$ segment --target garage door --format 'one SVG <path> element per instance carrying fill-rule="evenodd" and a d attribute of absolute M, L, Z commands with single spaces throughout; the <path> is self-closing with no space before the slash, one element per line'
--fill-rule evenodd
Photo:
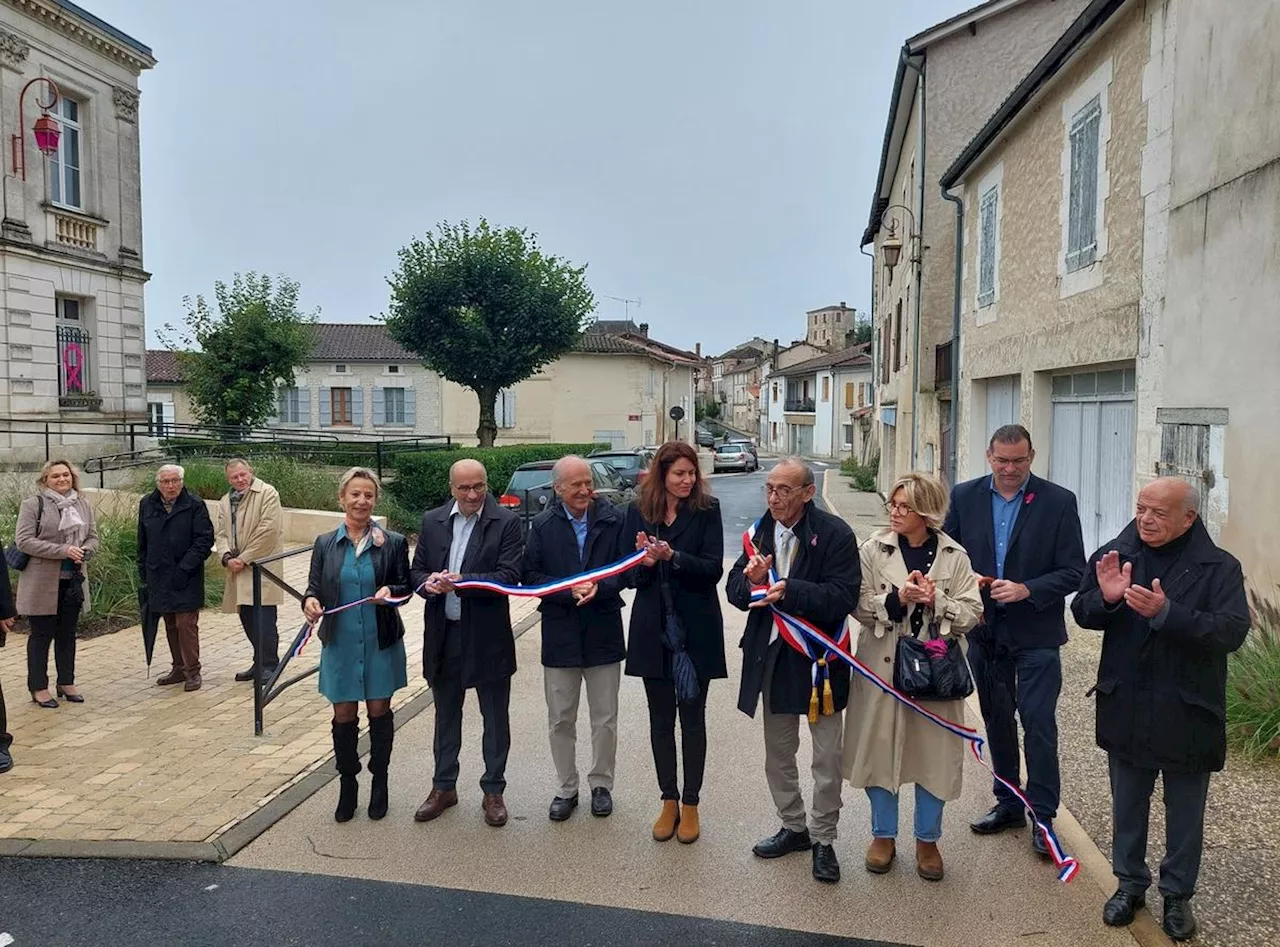
<path fill-rule="evenodd" d="M 1115 537 L 1133 517 L 1132 494 L 1134 475 L 1135 419 L 1131 370 L 1089 373 L 1054 377 L 1050 479 L 1074 492 L 1077 496 L 1086 556 Z"/>

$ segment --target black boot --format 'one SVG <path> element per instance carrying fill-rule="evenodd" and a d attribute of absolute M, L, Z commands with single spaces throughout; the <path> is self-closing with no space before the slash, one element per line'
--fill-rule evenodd
<path fill-rule="evenodd" d="M 368 813 L 369 819 L 380 820 L 388 813 L 388 769 L 394 738 L 394 713 L 389 709 L 384 715 L 370 718 L 370 755 L 368 768 L 372 775 L 372 785 Z"/>
<path fill-rule="evenodd" d="M 341 778 L 340 794 L 334 817 L 338 823 L 348 822 L 353 816 L 358 803 L 358 784 L 356 778 L 361 769 L 358 748 L 358 736 L 359 724 L 357 720 L 346 722 L 332 722 L 332 733 L 335 756 L 335 767 Z"/>

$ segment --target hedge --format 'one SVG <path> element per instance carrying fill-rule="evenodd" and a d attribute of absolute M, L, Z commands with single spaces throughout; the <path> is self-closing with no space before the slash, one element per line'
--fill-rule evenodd
<path fill-rule="evenodd" d="M 399 502 L 410 509 L 424 512 L 445 503 L 449 498 L 449 468 L 459 459 L 476 459 L 486 467 L 489 489 L 497 496 L 504 490 L 516 468 L 526 463 L 557 459 L 570 454 L 586 455 L 597 449 L 609 449 L 609 444 L 535 444 L 480 448 L 476 447 L 400 454 L 390 460 L 394 473 L 394 480 L 390 487 Z"/>

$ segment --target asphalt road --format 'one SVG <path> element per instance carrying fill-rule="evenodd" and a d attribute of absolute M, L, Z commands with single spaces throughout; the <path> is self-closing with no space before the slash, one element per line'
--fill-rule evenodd
<path fill-rule="evenodd" d="M 768 472 L 777 460 L 763 459 L 759 471 L 746 474 L 720 474 L 710 479 L 711 490 L 720 501 L 725 539 L 725 557 L 734 559 L 742 552 L 742 534 L 766 509 L 764 486 Z M 821 498 L 821 484 L 825 469 L 831 465 L 815 461 L 812 465 L 819 485 L 818 493 L 815 501 L 821 509 L 827 509 Z"/>

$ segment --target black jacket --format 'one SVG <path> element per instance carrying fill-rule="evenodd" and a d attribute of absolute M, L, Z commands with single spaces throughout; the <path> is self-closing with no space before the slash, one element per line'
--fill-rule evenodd
<path fill-rule="evenodd" d="M 727 678 L 722 615 L 717 587 L 724 570 L 724 544 L 722 520 L 718 501 L 713 498 L 710 508 L 693 512 L 682 507 L 671 525 L 645 523 L 635 503 L 629 507 L 621 533 L 619 555 L 635 552 L 636 533 L 643 531 L 670 544 L 675 553 L 671 561 L 651 567 L 640 566 L 623 575 L 627 584 L 637 590 L 631 609 L 625 673 L 634 677 L 671 678 L 671 656 L 662 643 L 663 611 L 660 577 L 666 574 L 676 612 L 680 615 L 687 633 L 686 648 L 700 679 Z"/>
<path fill-rule="evenodd" d="M 184 487 L 175 499 L 171 513 L 166 513 L 160 492 L 156 489 L 140 501 L 137 534 L 139 578 L 147 591 L 149 610 L 155 614 L 199 611 L 204 605 L 204 564 L 214 546 L 214 528 L 205 501 Z"/>
<path fill-rule="evenodd" d="M 8 619 L 16 617 L 15 604 L 8 569 L 4 562 L 4 545 L 0 540 L 0 620 Z M 0 647 L 4 647 L 6 635 L 4 630 L 0 627 Z M 0 725 L 0 732 L 4 731 L 4 727 Z"/>
<path fill-rule="evenodd" d="M 782 611 L 809 621 L 837 640 L 849 615 L 855 610 L 859 598 L 861 579 L 860 557 L 853 532 L 841 518 L 818 510 L 811 501 L 793 528 L 796 540 L 785 597 L 777 604 Z M 813 686 L 812 663 L 780 638 L 775 646 L 779 648 L 771 683 L 769 712 L 780 714 L 808 714 Z M 753 717 L 759 704 L 773 623 L 770 609 L 751 609 L 740 645 L 743 650 L 743 667 L 738 709 Z M 752 586 L 743 573 L 748 560 L 745 550 L 732 567 L 727 584 L 727 600 L 738 609 L 748 610 Z M 851 670 L 837 658 L 829 664 L 835 711 L 842 711 L 848 703 Z M 766 511 L 754 536 L 757 552 L 768 556 L 774 553 L 775 520 Z"/>
<path fill-rule="evenodd" d="M 1162 623 L 1141 617 L 1122 602 L 1113 607 L 1105 604 L 1097 583 L 1095 563 L 1113 548 L 1120 553 L 1122 564 L 1140 556 L 1141 544 L 1133 521 L 1114 541 L 1103 546 L 1092 557 L 1081 588 L 1072 604 L 1072 613 L 1080 626 L 1104 631 L 1097 681 L 1089 693 L 1096 694 L 1096 735 L 1098 746 L 1138 767 L 1186 772 L 1212 772 L 1224 767 L 1226 746 L 1225 711 L 1228 654 L 1244 644 L 1250 624 L 1241 566 L 1235 558 L 1216 547 L 1199 518 L 1195 520 L 1189 542 L 1163 575 L 1147 576 L 1135 562 L 1133 582 L 1150 589 L 1152 578 L 1158 578 L 1171 606 Z"/>
<path fill-rule="evenodd" d="M 542 664 L 548 667 L 592 667 L 620 662 L 626 656 L 621 615 L 623 603 L 619 592 L 622 576 L 599 581 L 595 597 L 587 605 L 579 607 L 568 590 L 540 598 Z M 579 554 L 574 528 L 560 502 L 540 514 L 533 520 L 525 542 L 523 562 L 523 581 L 525 585 L 539 585 L 610 564 L 619 558 L 623 517 L 607 500 L 596 498 L 588 512 L 588 529 L 583 556 Z"/>
<path fill-rule="evenodd" d="M 1079 588 L 1085 557 L 1076 497 L 1071 491 L 1032 474 L 1026 483 L 1023 503 L 1014 525 L 1005 560 L 1004 579 L 1025 584 L 1031 593 L 1029 599 L 1005 605 L 992 601 L 987 587 L 982 588 L 985 628 L 976 629 L 970 637 L 995 637 L 1014 650 L 1058 647 L 1066 642 L 1065 597 Z M 991 501 L 991 474 L 954 486 L 943 531 L 967 550 L 972 567 L 981 576 L 996 578 L 995 540 Z"/>
<path fill-rule="evenodd" d="M 512 676 L 516 670 L 516 656 L 508 596 L 480 590 L 464 590 L 457 592 L 461 601 L 462 686 L 466 688 Z M 508 585 L 518 585 L 521 577 L 522 543 L 519 517 L 499 506 L 494 496 L 488 495 L 472 533 L 460 569 L 467 579 L 486 579 Z M 452 500 L 424 515 L 411 568 L 411 584 L 417 590 L 431 573 L 448 570 L 453 531 L 450 514 L 456 501 Z M 423 660 L 424 678 L 433 685 L 444 654 L 446 596 L 418 592 L 426 599 Z"/>
<path fill-rule="evenodd" d="M 314 597 L 327 609 L 346 603 L 340 601 L 341 574 L 345 553 L 337 544 L 347 530 L 344 525 L 317 538 L 313 546 L 308 581 L 303 600 Z M 394 597 L 409 594 L 409 563 L 405 536 L 383 529 L 385 539 L 382 545 L 373 545 L 368 552 L 373 565 L 375 590 L 387 586 Z M 377 605 L 375 611 L 379 648 L 389 648 L 404 636 L 404 625 L 397 609 L 391 606 Z M 331 637 L 324 622 L 320 627 L 321 642 L 327 644 Z"/>

